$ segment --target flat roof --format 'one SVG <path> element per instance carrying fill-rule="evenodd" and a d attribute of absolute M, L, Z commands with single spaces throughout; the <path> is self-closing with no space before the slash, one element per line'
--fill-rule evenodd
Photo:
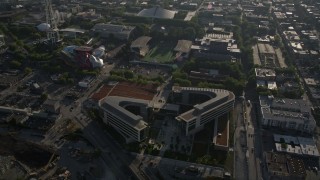
<path fill-rule="evenodd" d="M 277 85 L 275 81 L 267 81 L 268 89 L 277 89 Z"/>
<path fill-rule="evenodd" d="M 190 52 L 192 44 L 192 41 L 186 40 L 179 40 L 175 48 L 174 47 L 174 51 L 176 51 L 186 53 Z"/>
<path fill-rule="evenodd" d="M 184 113 L 179 115 L 177 118 L 185 121 L 189 121 L 193 119 L 197 114 L 203 113 L 211 109 L 219 106 L 231 100 L 235 97 L 233 93 L 229 91 L 221 89 L 200 88 L 193 87 L 180 87 L 179 89 L 181 93 L 193 91 L 191 92 L 199 92 L 208 94 L 211 98 L 211 99 L 207 101 L 200 104 L 195 105 L 194 108 Z M 223 102 L 215 103 L 222 100 L 225 99 Z M 173 91 L 178 91 L 175 89 L 173 89 Z"/>
<path fill-rule="evenodd" d="M 118 82 L 120 83 L 112 84 L 106 84 L 101 87 L 98 91 L 91 96 L 91 99 L 98 101 L 106 97 L 107 96 L 115 96 L 133 98 L 145 100 L 152 100 L 157 91 L 157 86 L 150 84 L 144 85 L 140 85 L 135 83 L 125 82 Z"/>
<path fill-rule="evenodd" d="M 308 85 L 316 86 L 318 83 L 314 78 L 304 78 L 305 83 Z"/>
<path fill-rule="evenodd" d="M 221 119 L 219 119 L 217 123 L 217 133 L 216 140 L 215 144 L 218 145 L 220 145 L 226 147 L 228 146 L 229 138 L 229 120 Z"/>
<path fill-rule="evenodd" d="M 135 27 L 133 26 L 131 26 L 117 25 L 113 24 L 99 23 L 95 25 L 94 26 L 91 30 L 96 31 L 104 31 L 112 33 L 128 33 L 132 31 Z"/>
<path fill-rule="evenodd" d="M 255 68 L 256 76 L 259 77 L 263 78 L 264 77 L 275 77 L 276 75 L 276 74 L 275 70 L 271 69 L 263 68 Z"/>
<path fill-rule="evenodd" d="M 267 168 L 269 172 L 273 174 L 274 172 L 281 173 L 282 176 L 298 176 L 303 177 L 306 175 L 306 171 L 305 167 L 304 162 L 303 160 L 297 157 L 293 157 L 287 154 L 282 154 L 274 152 L 267 152 L 266 155 Z"/>
<path fill-rule="evenodd" d="M 313 156 L 319 157 L 320 155 L 314 139 L 312 138 L 300 137 L 296 137 L 284 135 L 274 134 L 274 139 L 277 151 L 282 152 L 292 153 L 300 155 L 304 155 Z M 283 147 L 281 143 L 283 143 L 287 144 L 286 148 Z M 281 142 L 281 139 L 285 140 L 283 141 L 285 142 Z"/>
<path fill-rule="evenodd" d="M 147 46 L 147 44 L 152 38 L 153 37 L 145 36 L 141 36 L 139 37 L 131 43 L 131 47 L 139 47 L 139 48 Z"/>
<path fill-rule="evenodd" d="M 81 33 L 81 34 L 85 33 L 85 30 L 84 29 L 70 28 L 63 28 L 65 29 L 61 29 L 58 31 L 65 32 L 70 32 Z"/>
<path fill-rule="evenodd" d="M 282 121 L 297 120 L 304 121 L 304 123 L 310 123 L 315 124 L 315 122 L 314 117 L 313 117 L 311 112 L 311 108 L 305 100 L 299 99 L 298 99 L 276 98 L 264 96 L 259 96 L 260 104 L 261 108 L 262 116 L 267 119 L 273 119 Z"/>
<path fill-rule="evenodd" d="M 259 53 L 268 54 L 275 54 L 275 50 L 274 49 L 271 45 L 264 43 L 258 43 L 258 45 Z"/>

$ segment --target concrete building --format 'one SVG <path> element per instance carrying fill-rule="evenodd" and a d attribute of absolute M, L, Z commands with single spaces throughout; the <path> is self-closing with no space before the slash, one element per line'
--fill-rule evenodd
<path fill-rule="evenodd" d="M 175 57 L 177 60 L 181 59 L 188 58 L 191 50 L 192 42 L 193 41 L 185 40 L 179 40 L 175 48 L 174 47 L 174 52 L 176 52 Z"/>
<path fill-rule="evenodd" d="M 223 149 L 228 149 L 228 143 L 226 143 L 229 139 L 228 135 L 228 131 L 229 123 L 225 123 L 224 127 L 219 127 L 218 118 L 228 114 L 232 110 L 234 106 L 235 97 L 233 93 L 229 91 L 225 90 L 217 89 L 201 88 L 187 87 L 175 87 L 173 90 L 174 93 L 180 97 L 180 103 L 186 105 L 195 104 L 192 109 L 183 113 L 176 117 L 180 127 L 187 136 L 195 133 L 201 130 L 210 122 L 215 121 L 214 129 L 213 142 L 217 147 L 221 147 Z M 221 135 L 226 140 L 220 142 Z"/>
<path fill-rule="evenodd" d="M 276 54 L 274 49 L 271 45 L 264 43 L 258 43 L 258 47 L 259 55 L 261 62 L 263 62 L 264 65 L 268 67 L 271 66 L 275 66 Z"/>
<path fill-rule="evenodd" d="M 59 101 L 51 99 L 48 99 L 44 102 L 43 107 L 47 112 L 54 113 L 59 113 L 60 111 L 60 105 Z"/>
<path fill-rule="evenodd" d="M 274 134 L 274 139 L 276 150 L 279 152 L 283 152 L 297 155 L 311 157 L 319 157 L 319 152 L 314 139 L 313 138 L 299 137 L 288 136 L 284 135 Z"/>
<path fill-rule="evenodd" d="M 219 61 L 230 61 L 233 59 L 240 58 L 240 56 L 241 52 L 236 42 L 233 38 L 233 33 L 231 32 L 224 32 L 222 33 L 214 33 L 206 34 L 203 38 L 199 39 L 196 39 L 194 44 L 193 44 L 191 48 L 194 52 L 193 55 L 196 57 L 200 57 L 211 58 L 212 60 Z"/>
<path fill-rule="evenodd" d="M 256 79 L 258 80 L 267 81 L 274 81 L 276 78 L 276 73 L 275 71 L 271 69 L 259 68 L 255 68 Z"/>
<path fill-rule="evenodd" d="M 160 106 L 159 105 L 156 94 L 155 92 L 150 92 L 154 87 L 148 90 L 144 87 L 140 87 L 136 85 L 127 83 L 119 83 L 117 84 L 104 86 L 96 93 L 91 98 L 99 100 L 98 105 L 100 108 L 103 121 L 115 129 L 126 138 L 127 142 L 134 141 L 140 142 L 147 138 L 147 133 L 149 128 L 148 121 L 151 112 L 156 113 L 161 113 L 165 115 L 176 116 L 178 126 L 186 136 L 191 135 L 201 130 L 210 122 L 214 123 L 213 143 L 222 150 L 228 150 L 229 134 L 229 125 L 228 114 L 233 109 L 235 97 L 233 93 L 226 90 L 205 88 L 183 87 L 174 86 L 172 90 L 174 100 L 170 104 L 166 103 Z M 193 107 L 191 110 L 186 110 L 186 106 Z"/>
<path fill-rule="evenodd" d="M 302 159 L 285 154 L 276 153 L 272 152 L 268 152 L 265 154 L 266 162 L 266 167 L 270 177 L 268 178 L 270 179 L 295 180 L 301 180 L 305 179 L 306 175 L 306 171 L 305 167 L 304 162 Z"/>
<path fill-rule="evenodd" d="M 132 26 L 117 25 L 111 24 L 100 23 L 98 24 L 97 24 L 90 30 L 94 33 L 98 33 L 101 37 L 106 38 L 113 35 L 116 38 L 122 40 L 126 40 L 130 39 L 136 27 Z"/>
<path fill-rule="evenodd" d="M 147 134 L 146 132 L 148 124 L 144 120 L 143 115 L 146 119 L 149 101 L 137 99 L 121 97 L 109 96 L 99 102 L 99 105 L 103 111 L 103 120 L 106 124 L 110 125 L 114 128 L 125 137 L 127 142 L 133 141 L 137 141 L 139 142 L 145 139 Z M 139 113 L 141 115 L 135 115 Z"/>
<path fill-rule="evenodd" d="M 140 56 L 144 57 L 149 51 L 149 44 L 151 43 L 149 43 L 152 38 L 153 37 L 146 36 L 142 36 L 138 38 L 132 42 L 130 47 L 131 51 L 135 53 Z"/>
<path fill-rule="evenodd" d="M 273 98 L 272 96 L 266 97 L 268 96 L 260 96 L 259 98 L 260 102 L 262 119 L 261 120 L 262 125 L 268 127 L 275 127 L 284 129 L 300 131 L 301 132 L 312 133 L 316 127 L 316 123 L 314 118 L 312 115 L 310 107 L 305 100 L 297 99 L 283 99 Z"/>

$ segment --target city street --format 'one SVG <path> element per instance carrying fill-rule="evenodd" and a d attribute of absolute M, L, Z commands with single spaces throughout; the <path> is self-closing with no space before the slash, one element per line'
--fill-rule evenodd
<path fill-rule="evenodd" d="M 247 103 L 246 108 L 246 114 L 245 112 L 246 119 L 247 139 L 247 153 L 248 163 L 249 179 L 255 180 L 257 179 L 261 180 L 263 176 L 261 171 L 261 167 L 263 160 L 262 146 L 262 142 L 259 124 L 257 122 L 256 118 L 256 114 L 254 106 L 256 105 L 255 102 L 250 102 L 252 103 Z"/>
<path fill-rule="evenodd" d="M 247 180 L 248 178 L 248 166 L 246 156 L 247 145 L 246 147 L 247 142 L 244 124 L 243 111 L 243 107 L 242 102 L 241 100 L 237 100 L 235 104 L 235 111 L 234 115 L 236 115 L 235 127 L 234 138 L 234 155 L 235 159 L 234 160 L 234 177 L 237 177 L 237 179 L 242 180 Z"/>
<path fill-rule="evenodd" d="M 103 162 L 104 168 L 104 177 L 111 180 L 114 179 L 134 179 L 137 175 L 134 175 L 129 167 L 134 158 L 130 156 L 123 152 L 121 147 L 110 137 L 98 123 L 93 121 L 88 117 L 84 113 L 82 107 L 83 102 L 95 91 L 105 79 L 108 75 L 111 70 L 113 69 L 114 65 L 109 65 L 102 69 L 101 74 L 97 76 L 95 80 L 87 90 L 82 93 L 82 96 L 73 103 L 64 105 L 61 106 L 61 113 L 62 117 L 56 122 L 55 126 L 57 127 L 66 126 L 65 120 L 70 119 L 79 126 L 82 130 L 82 136 L 92 143 L 94 147 L 101 150 L 101 155 L 100 157 Z M 59 132 L 59 128 L 53 128 L 56 129 L 52 131 L 45 137 L 44 143 L 53 143 L 60 138 L 64 134 Z M 139 177 L 139 179 L 144 179 L 143 177 Z"/>

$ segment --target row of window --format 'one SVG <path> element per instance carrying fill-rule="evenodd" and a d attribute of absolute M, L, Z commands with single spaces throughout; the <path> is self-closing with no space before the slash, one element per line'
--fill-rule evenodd
<path fill-rule="evenodd" d="M 268 119 L 267 121 L 267 125 L 270 125 L 276 127 L 281 127 L 291 129 L 308 129 L 309 127 L 309 125 L 307 124 L 302 124 L 291 121 L 289 122 L 283 122 L 275 120 L 272 120 Z"/>
<path fill-rule="evenodd" d="M 230 111 L 231 109 L 232 111 L 233 105 L 233 101 L 232 101 L 228 103 L 223 105 L 220 107 L 216 109 L 211 110 L 211 111 L 206 113 L 201 116 L 200 125 L 206 124 L 207 123 L 216 118 L 217 118 L 222 115 Z"/>
<path fill-rule="evenodd" d="M 105 115 L 106 115 L 107 122 L 114 126 L 115 126 L 123 133 L 137 140 L 139 140 L 139 132 L 135 129 L 121 120 L 116 117 L 110 113 L 106 113 Z"/>

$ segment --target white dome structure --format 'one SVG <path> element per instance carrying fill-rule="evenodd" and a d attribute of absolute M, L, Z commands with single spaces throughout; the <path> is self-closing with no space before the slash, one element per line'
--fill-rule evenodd
<path fill-rule="evenodd" d="M 94 54 L 92 55 L 98 58 L 102 58 L 100 57 L 104 56 L 105 52 L 105 47 L 104 46 L 100 46 L 100 47 L 94 50 L 92 54 Z"/>
<path fill-rule="evenodd" d="M 50 24 L 44 23 L 39 24 L 38 26 L 36 26 L 39 31 L 46 31 L 50 30 L 51 27 Z"/>
<path fill-rule="evenodd" d="M 93 68 L 97 68 L 102 67 L 104 63 L 103 64 L 103 60 L 92 55 L 90 55 L 90 59 L 89 59 L 91 64 Z"/>

